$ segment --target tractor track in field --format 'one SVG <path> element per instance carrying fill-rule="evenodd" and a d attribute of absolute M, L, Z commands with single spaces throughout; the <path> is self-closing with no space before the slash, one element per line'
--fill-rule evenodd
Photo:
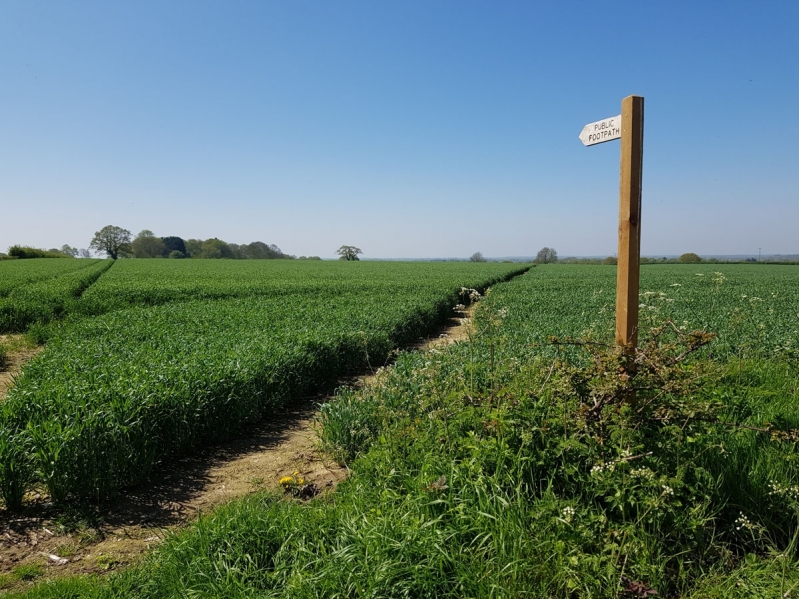
<path fill-rule="evenodd" d="M 0 588 L 21 588 L 32 583 L 15 580 L 14 575 L 22 565 L 40 566 L 38 580 L 73 574 L 103 573 L 134 563 L 172 532 L 227 501 L 264 490 L 278 490 L 280 478 L 298 471 L 307 483 L 314 483 L 321 493 L 331 492 L 347 475 L 347 470 L 320 453 L 315 429 L 317 406 L 331 398 L 331 394 L 318 394 L 286 407 L 280 414 L 245 429 L 237 439 L 195 451 L 192 455 L 166 462 L 145 484 L 126 490 L 121 497 L 95 511 L 53 506 L 44 492 L 29 494 L 23 512 L 11 514 L 0 510 Z M 471 319 L 476 303 L 464 310 L 456 311 L 434 336 L 420 339 L 404 349 L 414 351 L 430 349 L 466 339 L 471 333 Z M 358 387 L 369 385 L 376 375 L 371 371 L 341 381 L 342 385 Z M 10 355 L 8 360 L 18 373 L 23 363 L 39 352 L 40 348 L 19 355 Z M 7 390 L 0 387 L 0 399 Z"/>
<path fill-rule="evenodd" d="M 0 402 L 4 398 L 8 390 L 14 383 L 14 379 L 21 371 L 23 365 L 42 351 L 43 347 L 30 346 L 22 341 L 22 335 L 6 334 L 0 335 L 0 345 L 4 346 L 9 345 L 21 345 L 23 346 L 11 350 L 5 356 L 0 364 Z"/>

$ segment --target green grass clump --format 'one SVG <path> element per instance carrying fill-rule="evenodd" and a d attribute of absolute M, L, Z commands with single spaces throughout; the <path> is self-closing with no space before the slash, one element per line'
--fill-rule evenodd
<path fill-rule="evenodd" d="M 12 570 L 11 575 L 12 578 L 19 581 L 32 581 L 44 575 L 44 569 L 41 565 L 35 564 L 24 564 L 16 567 Z"/>

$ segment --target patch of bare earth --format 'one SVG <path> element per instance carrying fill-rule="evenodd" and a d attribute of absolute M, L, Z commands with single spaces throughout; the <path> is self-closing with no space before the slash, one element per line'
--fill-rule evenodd
<path fill-rule="evenodd" d="M 101 572 L 132 563 L 158 543 L 172 530 L 232 499 L 262 490 L 277 488 L 280 477 L 299 472 L 307 482 L 313 482 L 322 494 L 327 492 L 346 476 L 346 470 L 326 459 L 317 451 L 314 427 L 316 402 L 307 401 L 302 405 L 287 407 L 282 413 L 248 429 L 240 438 L 222 445 L 199 450 L 192 455 L 164 465 L 149 483 L 129 490 L 121 497 L 97 511 L 60 509 L 52 505 L 43 493 L 30 496 L 22 513 L 0 512 L 0 573 L 10 572 L 20 565 L 32 563 L 45 566 L 49 577 L 81 573 Z"/>
<path fill-rule="evenodd" d="M 329 492 L 346 477 L 347 471 L 320 453 L 314 428 L 318 404 L 330 398 L 320 395 L 286 408 L 281 413 L 249 428 L 236 440 L 195 452 L 190 456 L 163 465 L 149 483 L 127 491 L 123 496 L 97 511 L 66 511 L 51 504 L 44 492 L 27 497 L 24 512 L 12 514 L 0 510 L 0 574 L 11 572 L 21 564 L 37 564 L 45 567 L 45 576 L 52 578 L 69 574 L 105 572 L 134 562 L 172 531 L 232 499 L 263 490 L 278 489 L 280 478 L 298 472 L 306 483 L 313 483 L 321 494 Z M 421 340 L 407 349 L 426 350 L 469 338 L 473 306 L 456 312 L 436 336 Z M 374 374 L 366 374 L 350 381 L 355 386 L 369 385 Z"/>
<path fill-rule="evenodd" d="M 5 357 L 0 364 L 0 399 L 4 398 L 8 390 L 13 384 L 14 379 L 20 372 L 23 365 L 43 350 L 43 347 L 28 344 L 21 335 L 0 335 L 0 347 L 6 348 L 6 353 Z"/>

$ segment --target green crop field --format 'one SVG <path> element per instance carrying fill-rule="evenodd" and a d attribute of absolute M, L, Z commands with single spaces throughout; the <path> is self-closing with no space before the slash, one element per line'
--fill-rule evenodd
<path fill-rule="evenodd" d="M 739 353 L 770 355 L 776 352 L 799 352 L 799 270 L 796 266 L 728 265 L 652 265 L 642 267 L 640 282 L 640 329 L 643 336 L 650 328 L 669 320 L 682 329 L 706 329 L 719 335 L 711 349 L 714 354 L 727 356 Z M 525 276 L 525 285 L 503 286 L 502 299 L 509 307 L 509 330 L 528 343 L 541 343 L 549 336 L 589 336 L 612 342 L 615 316 L 615 266 L 558 265 L 531 269 Z"/>
<path fill-rule="evenodd" d="M 178 454 L 205 442 L 227 438 L 241 427 L 311 389 L 332 383 L 337 377 L 357 367 L 384 364 L 391 350 L 431 330 L 459 300 L 460 286 L 482 288 L 520 270 L 519 265 L 479 264 L 323 263 L 319 264 L 268 262 L 247 263 L 198 261 L 192 262 L 134 261 L 129 268 L 119 261 L 96 285 L 111 298 L 127 273 L 133 273 L 130 286 L 145 297 L 172 298 L 171 304 L 120 309 L 122 304 L 112 303 L 118 309 L 94 318 L 78 318 L 79 310 L 50 340 L 45 352 L 28 365 L 3 406 L 0 451 L 1 485 L 8 504 L 18 504 L 26 489 L 36 482 L 44 483 L 53 499 L 80 498 L 98 500 L 114 494 L 120 487 L 143 480 L 165 456 Z M 112 277 L 112 286 L 102 286 L 105 276 Z M 168 287 L 174 275 L 178 292 Z M 228 299 L 194 299 L 223 296 Z"/>
<path fill-rule="evenodd" d="M 34 323 L 46 323 L 60 318 L 71 312 L 80 295 L 114 264 L 110 261 L 88 260 L 49 259 L 50 261 L 68 265 L 59 270 L 37 264 L 38 259 L 9 262 L 9 264 L 24 264 L 31 261 L 31 276 L 26 283 L 22 271 L 18 269 L 13 273 L 19 283 L 9 290 L 5 297 L 0 297 L 0 333 L 24 331 Z M 69 268 L 74 265 L 82 268 Z"/>
<path fill-rule="evenodd" d="M 39 259 L 15 260 L 0 261 L 0 297 L 5 297 L 13 290 L 33 282 L 43 280 L 67 273 L 87 268 L 99 262 L 99 260 L 49 259 Z"/>
<path fill-rule="evenodd" d="M 423 352 L 405 352 L 367 388 L 342 390 L 319 410 L 323 446 L 352 471 L 333 496 L 301 503 L 268 492 L 230 503 L 169 538 L 141 564 L 104 580 L 75 578 L 37 586 L 26 597 L 591 597 L 614 599 L 652 596 L 698 598 L 793 597 L 799 589 L 799 266 L 732 265 L 651 265 L 641 269 L 641 345 L 634 379 L 621 372 L 622 357 L 613 349 L 614 267 L 544 264 L 501 284 L 511 265 L 337 265 L 336 276 L 314 263 L 304 275 L 282 262 L 284 277 L 251 285 L 231 269 L 224 284 L 203 286 L 198 265 L 166 267 L 182 291 L 172 296 L 167 277 L 150 294 L 137 292 L 114 304 L 103 279 L 123 272 L 121 261 L 91 288 L 104 315 L 68 322 L 54 333 L 43 356 L 32 362 L 4 405 L 3 480 L 10 498 L 23 482 L 43 481 L 58 498 L 108 494 L 166 453 L 179 452 L 216 434 L 231 435 L 240 421 L 266 414 L 303 385 L 331 381 L 346 368 L 382 363 L 389 350 L 428 326 L 458 301 L 457 287 L 495 283 L 478 305 L 469 340 Z M 312 276 L 324 292 L 312 292 Z M 130 261 L 131 273 L 146 266 Z"/>
<path fill-rule="evenodd" d="M 153 305 L 199 299 L 221 299 L 237 297 L 274 297 L 299 294 L 321 294 L 329 296 L 341 293 L 382 291 L 390 287 L 410 287 L 423 294 L 426 290 L 436 293 L 442 282 L 456 287 L 471 280 L 475 272 L 499 272 L 506 268 L 495 264 L 487 267 L 465 263 L 436 263 L 284 261 L 136 260 L 119 260 L 111 270 L 83 294 L 76 309 L 85 314 L 98 314 L 132 306 Z"/>

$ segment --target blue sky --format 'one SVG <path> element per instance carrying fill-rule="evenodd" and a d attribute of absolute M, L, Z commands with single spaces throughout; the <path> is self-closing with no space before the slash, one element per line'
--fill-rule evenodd
<path fill-rule="evenodd" d="M 15 243 L 44 247 L 87 246 L 95 231 L 108 224 L 187 238 L 217 237 L 236 244 L 262 240 L 293 254 L 330 257 L 341 244 L 358 245 L 367 258 L 532 255 L 545 244 L 564 255 L 610 255 L 616 251 L 619 141 L 586 148 L 577 140 L 584 123 L 619 114 L 621 98 L 632 93 L 646 97 L 642 222 L 643 255 L 698 254 L 799 253 L 799 2 L 490 2 L 486 1 L 360 2 L 173 1 L 169 2 L 47 2 L 5 0 L 0 8 L 0 252 Z"/>

